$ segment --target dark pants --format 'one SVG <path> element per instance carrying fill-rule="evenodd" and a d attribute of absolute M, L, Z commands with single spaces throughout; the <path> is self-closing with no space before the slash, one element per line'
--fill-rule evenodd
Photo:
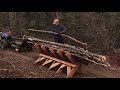
<path fill-rule="evenodd" d="M 64 38 L 60 35 L 55 35 L 54 38 L 54 42 L 60 43 L 64 44 Z"/>

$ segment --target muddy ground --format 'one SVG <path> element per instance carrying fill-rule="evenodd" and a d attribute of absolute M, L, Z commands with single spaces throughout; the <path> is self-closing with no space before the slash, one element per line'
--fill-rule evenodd
<path fill-rule="evenodd" d="M 41 69 L 39 64 L 37 64 L 35 65 L 34 63 L 37 58 L 38 58 L 39 54 L 37 51 L 25 52 L 16 52 L 13 50 L 0 50 L 0 78 L 64 78 L 66 77 L 66 73 L 64 73 L 64 72 L 58 75 L 55 75 L 55 70 L 52 70 L 48 71 L 48 67 L 43 66 Z M 82 71 L 81 73 L 79 69 L 72 78 L 110 78 L 108 77 L 119 78 L 120 76 L 119 67 L 116 68 L 116 72 L 113 68 L 112 71 L 108 69 L 98 66 L 93 65 L 85 66 L 83 64 Z"/>

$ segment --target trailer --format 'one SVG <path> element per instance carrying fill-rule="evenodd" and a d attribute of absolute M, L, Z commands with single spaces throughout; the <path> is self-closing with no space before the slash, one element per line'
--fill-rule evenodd
<path fill-rule="evenodd" d="M 32 50 L 32 46 L 34 46 L 30 43 L 29 43 L 27 39 L 24 39 L 24 35 L 22 38 L 12 37 L 12 35 L 9 35 L 5 33 L 1 33 L 0 36 L 0 48 L 3 49 L 12 48 L 16 49 L 14 50 L 18 52 L 25 51 L 31 51 Z"/>
<path fill-rule="evenodd" d="M 12 38 L 13 40 L 11 45 L 11 49 L 12 48 L 16 49 L 14 50 L 18 52 L 27 51 L 31 51 L 33 46 L 33 44 L 32 43 L 28 43 L 30 42 L 26 39 L 20 38 Z"/>

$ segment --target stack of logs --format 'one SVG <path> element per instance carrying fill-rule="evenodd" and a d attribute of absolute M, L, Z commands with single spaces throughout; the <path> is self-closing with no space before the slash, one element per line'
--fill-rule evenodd
<path fill-rule="evenodd" d="M 85 49 L 80 47 L 70 46 L 72 45 L 62 44 L 53 42 L 44 40 L 29 36 L 26 36 L 24 37 L 30 41 L 28 42 L 35 43 L 33 44 L 37 43 L 39 45 L 45 45 L 49 47 L 56 48 L 54 49 L 59 49 L 60 51 L 60 49 L 66 52 L 70 52 L 71 54 L 75 56 L 76 60 L 82 62 L 88 62 L 101 65 L 108 67 L 107 66 L 109 67 L 110 66 L 109 62 L 108 62 L 106 57 L 105 56 L 93 53 L 92 53 Z"/>

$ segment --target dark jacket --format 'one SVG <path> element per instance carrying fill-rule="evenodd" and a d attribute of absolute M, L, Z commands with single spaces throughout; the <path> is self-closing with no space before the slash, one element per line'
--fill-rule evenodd
<path fill-rule="evenodd" d="M 60 34 L 64 33 L 67 29 L 61 24 L 57 25 L 59 26 L 52 25 L 52 31 Z"/>
<path fill-rule="evenodd" d="M 57 26 L 53 25 L 52 27 L 52 31 L 59 34 L 56 35 L 55 33 L 54 37 L 54 41 L 60 43 L 64 43 L 64 38 L 60 35 L 63 33 L 67 30 L 62 24 L 60 24 Z"/>

